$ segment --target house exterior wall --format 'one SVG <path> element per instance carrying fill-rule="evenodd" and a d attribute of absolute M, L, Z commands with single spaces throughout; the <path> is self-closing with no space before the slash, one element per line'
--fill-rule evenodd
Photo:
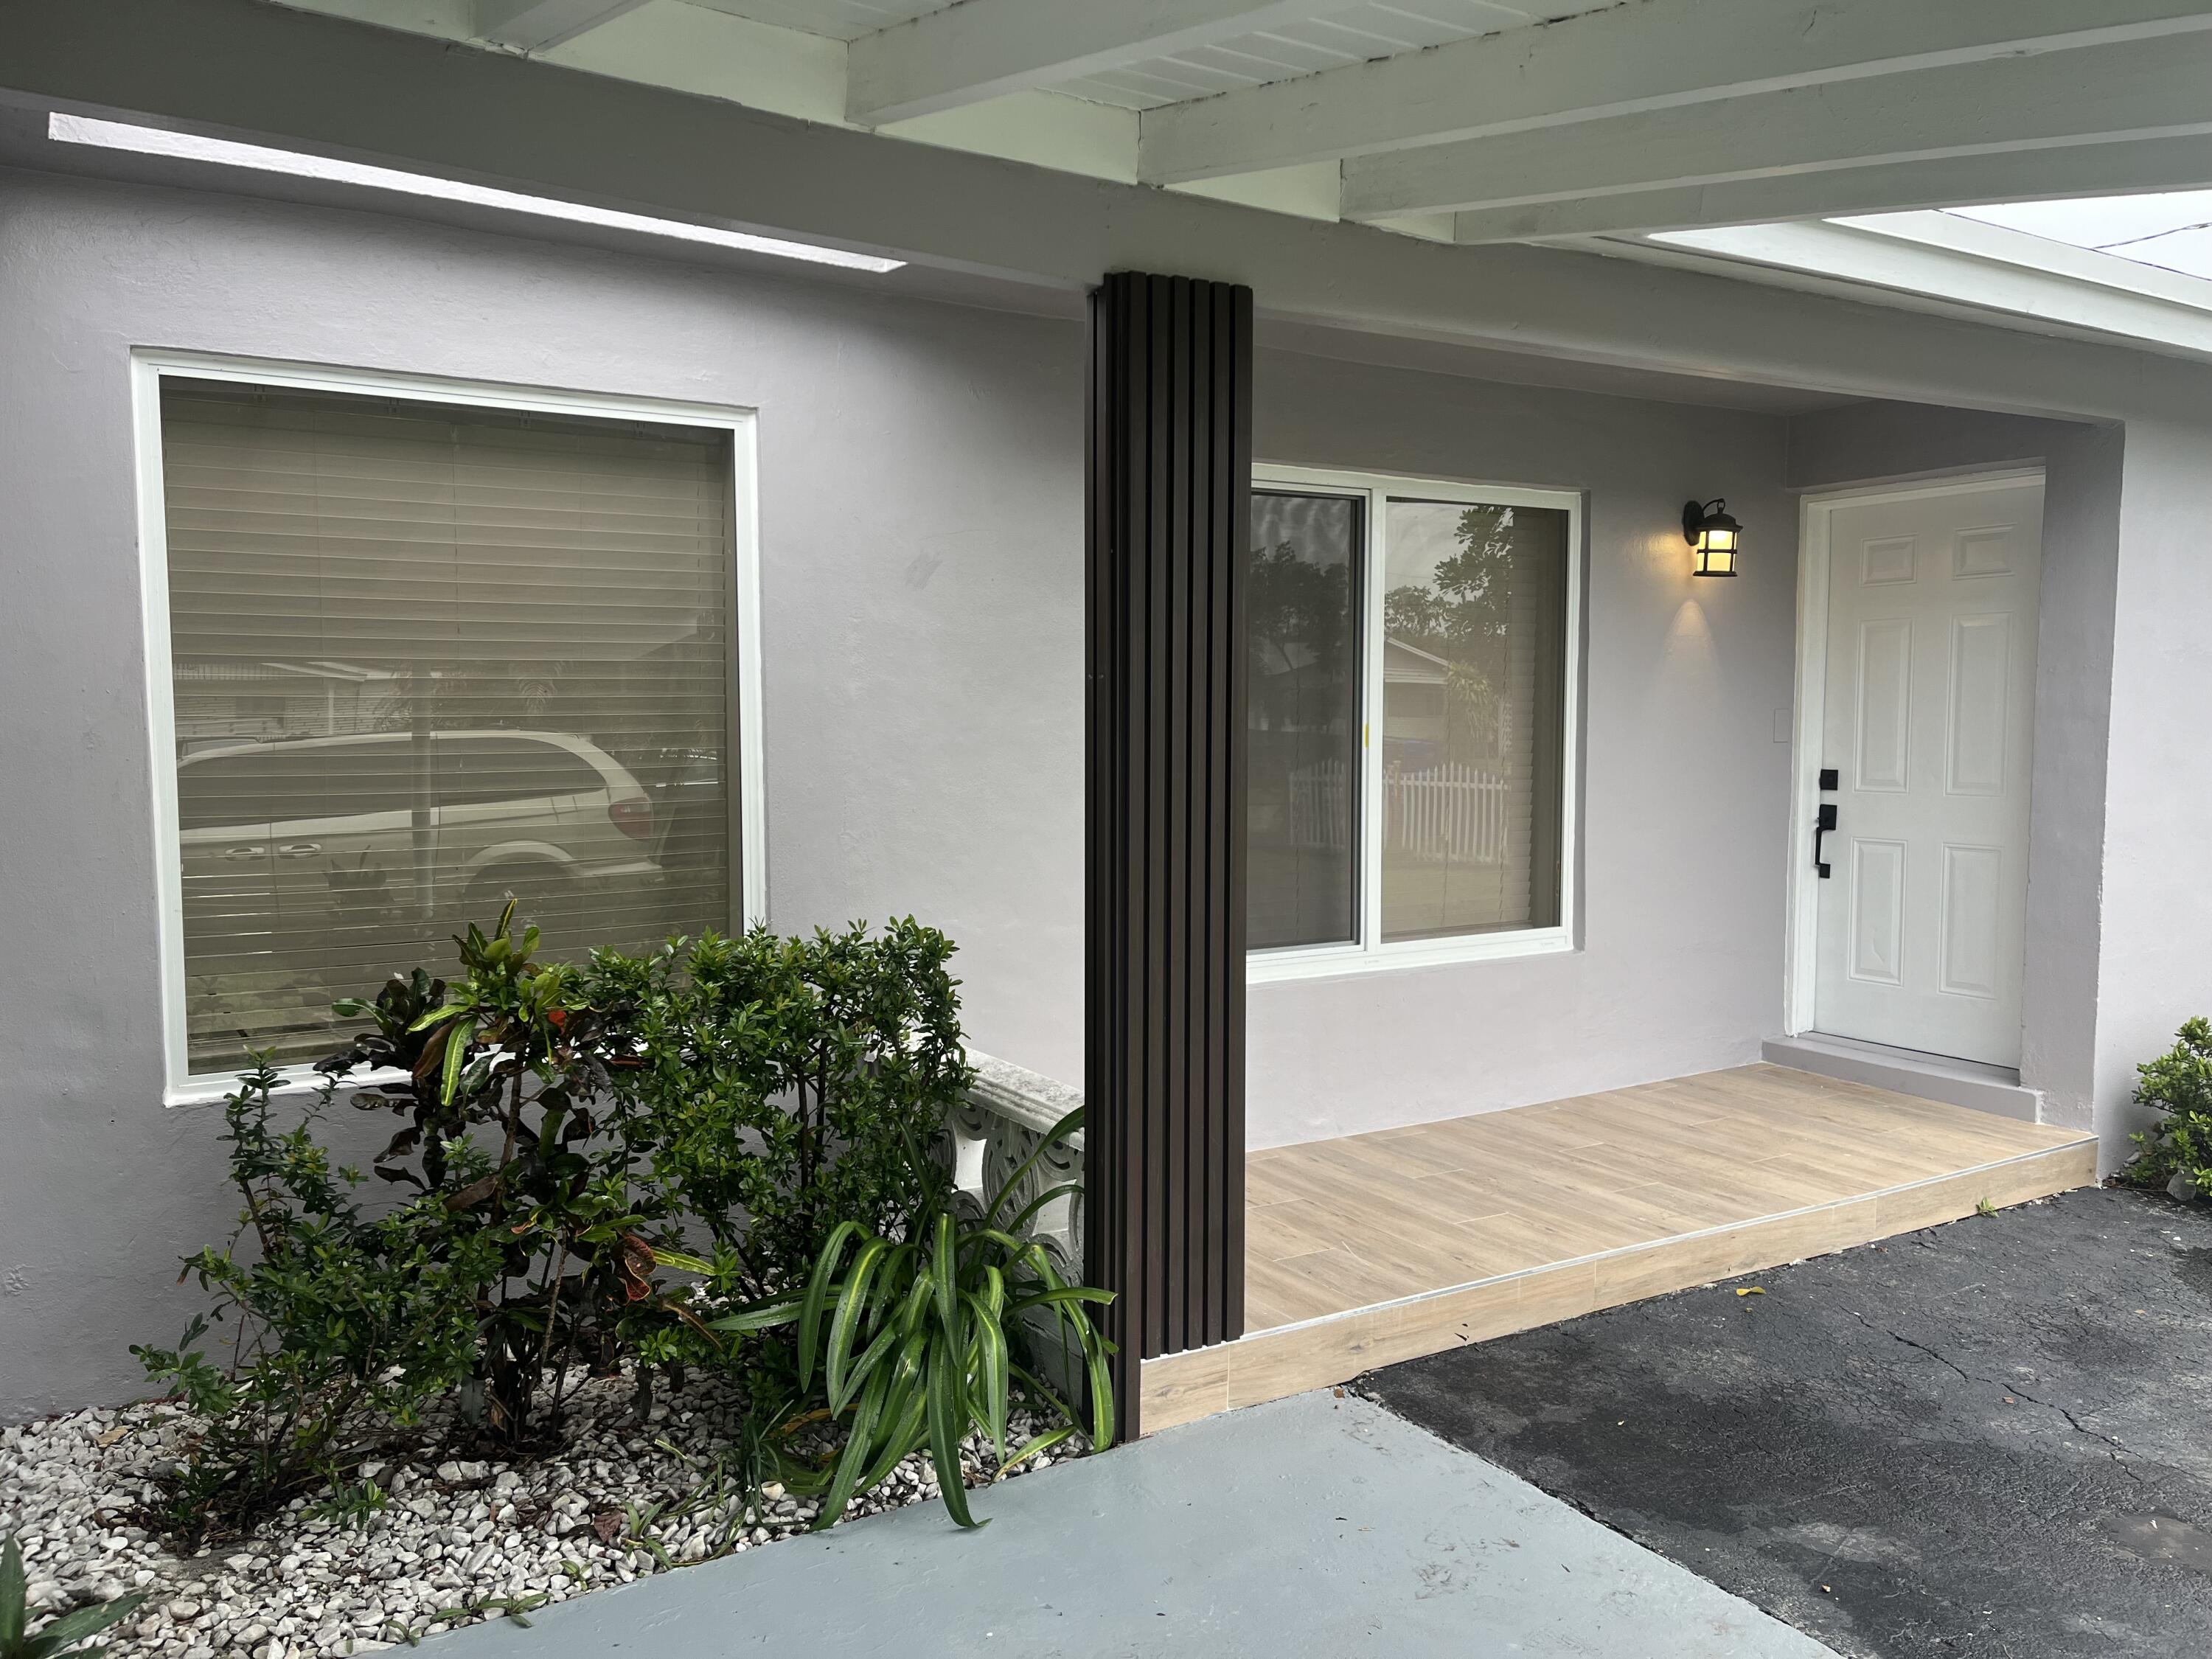
<path fill-rule="evenodd" d="M 127 354 L 150 346 L 758 408 L 769 921 L 786 930 L 912 911 L 954 934 L 976 1046 L 1064 1080 L 1082 1076 L 1082 331 L 1073 321 L 922 301 L 356 211 L 49 175 L 0 173 L 0 550 L 11 580 L 0 622 L 0 700 L 13 784 L 0 799 L 0 1419 L 134 1392 L 127 1342 L 170 1340 L 193 1298 L 171 1285 L 174 1257 L 222 1234 L 229 1213 L 211 1108 L 161 1109 L 156 907 Z M 1587 504 L 1575 951 L 1255 986 L 1250 998 L 1249 1143 L 1259 1147 L 1456 1115 L 1743 1062 L 1779 1024 L 1798 487 L 2022 457 L 2046 423 L 1947 424 L 1919 411 L 1799 419 L 1494 382 L 1278 349 L 1261 354 L 1255 447 L 1261 461 L 1580 490 Z M 2067 821 L 2063 906 L 2029 961 L 2053 1049 L 2044 1085 L 2083 1122 L 2197 988 L 2172 965 L 2157 885 L 2190 822 L 2160 815 L 2164 670 L 2148 666 L 2127 684 L 2150 723 L 2112 787 L 2125 805 L 2128 927 L 2085 954 L 2108 860 L 2100 814 Z M 2049 760 L 2073 750 L 2061 781 L 2100 804 L 2121 452 L 2116 431 L 2066 428 L 2051 446 L 2052 539 L 2105 550 L 2066 566 L 2079 605 L 2047 601 L 2039 710 L 2039 802 Z M 2187 432 L 2128 454 L 2130 535 L 2159 553 L 2128 579 L 2121 637 L 2196 672 L 2178 603 L 2197 501 Z M 1687 496 L 1725 495 L 1747 531 L 1741 577 L 1693 581 L 1678 518 Z M 2094 1018 L 2098 973 L 2142 987 L 2142 1033 Z"/>
<path fill-rule="evenodd" d="M 134 1391 L 127 1342 L 172 1338 L 191 1298 L 170 1285 L 175 1256 L 222 1234 L 228 1216 L 212 1108 L 161 1109 L 155 880 L 127 361 L 142 345 L 758 407 L 769 920 L 787 930 L 911 910 L 954 934 L 976 1046 L 1061 1079 L 1082 1075 L 1082 334 L 1073 322 L 918 302 L 356 212 L 117 183 L 0 173 L 0 495 L 11 587 L 0 678 L 17 788 L 0 793 L 0 923 L 18 947 L 0 962 L 0 1118 L 11 1137 L 0 1179 L 0 1415 L 16 1416 Z M 1259 374 L 1260 454 L 1271 460 L 1586 489 L 1589 522 L 1582 950 L 1571 955 L 1255 988 L 1250 1139 L 1261 1146 L 1504 1105 L 1746 1060 L 1778 1018 L 1787 749 L 1773 738 L 1789 691 L 1794 575 L 1778 419 L 1268 353 Z M 1677 519 L 1689 494 L 1727 494 L 1753 540 L 1742 579 L 1691 585 Z"/>
<path fill-rule="evenodd" d="M 2115 605 L 2121 569 L 2123 457 L 2136 448 L 2134 429 L 1887 403 L 1866 403 L 1798 417 L 1790 422 L 1788 483 L 1810 491 L 2032 464 L 2045 468 L 2044 562 L 2039 617 L 2023 1006 L 2022 1083 L 2041 1091 L 2044 1121 L 2100 1131 L 2106 1169 L 2124 1154 L 2130 1075 L 2108 1058 L 2117 1027 L 2100 1031 L 2100 975 L 2106 957 L 2107 738 L 2114 715 Z M 2131 538 L 2130 557 L 2151 556 L 2155 538 L 2138 550 Z"/>
<path fill-rule="evenodd" d="M 976 1046 L 1061 1078 L 1081 1078 L 1083 783 L 1082 332 L 1074 323 L 924 304 L 347 212 L 35 175 L 0 173 L 0 708 L 10 774 L 0 797 L 0 1418 L 134 1393 L 130 1342 L 173 1341 L 196 1295 L 172 1286 L 178 1255 L 228 1231 L 215 1109 L 163 1109 L 153 842 L 127 353 L 153 346 L 753 406 L 759 415 L 769 918 L 786 931 L 911 911 L 952 933 Z M 372 1121 L 345 1113 L 336 1127 L 368 1146 Z"/>
<path fill-rule="evenodd" d="M 1249 1005 L 1248 1138 L 1254 1147 L 1310 1140 L 1582 1093 L 1746 1062 L 1779 1026 L 1796 583 L 1796 505 L 1781 489 L 1785 425 L 1777 417 L 1492 383 L 1304 356 L 1262 352 L 1255 381 L 1255 461 L 1583 490 L 1587 502 L 1583 720 L 1579 747 L 1578 946 L 1573 952 L 1253 985 Z M 1724 495 L 1746 529 L 1742 575 L 1730 581 L 1695 580 L 1680 526 L 1684 500 Z"/>
<path fill-rule="evenodd" d="M 2111 690 L 2111 737 L 2106 810 L 2096 1072 L 2097 1122 L 2107 1167 L 2130 1154 L 2126 1136 L 2151 1115 L 2130 1106 L 2136 1066 L 2166 1050 L 2184 1018 L 2212 1013 L 2212 884 L 2205 878 L 2212 832 L 2212 768 L 2207 765 L 2207 735 L 2212 729 L 2212 423 L 2130 422 L 2124 458 Z"/>

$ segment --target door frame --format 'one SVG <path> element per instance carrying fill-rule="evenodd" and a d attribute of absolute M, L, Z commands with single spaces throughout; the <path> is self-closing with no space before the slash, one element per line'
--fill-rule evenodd
<path fill-rule="evenodd" d="M 1786 857 L 1785 923 L 1783 996 L 1784 1035 L 1795 1036 L 1815 1031 L 1819 889 L 1811 870 L 1810 841 L 1820 801 L 1816 766 L 1824 744 L 1832 519 L 1838 510 L 1865 504 L 1978 494 L 2045 480 L 2045 468 L 2034 465 L 1990 470 L 1915 483 L 1856 486 L 1806 494 L 1802 500 L 1798 572 L 1795 706 L 1790 748 L 1790 799 Z"/>

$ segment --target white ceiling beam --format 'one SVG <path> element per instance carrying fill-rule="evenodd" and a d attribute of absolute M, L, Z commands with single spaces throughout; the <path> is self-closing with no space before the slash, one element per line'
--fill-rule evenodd
<path fill-rule="evenodd" d="M 252 0 L 5 0 L 0 6 L 0 103 L 164 125 L 591 204 L 855 248 L 1038 284 L 1073 295 L 1113 270 L 1163 270 L 1251 283 L 1264 313 L 1389 334 L 1881 398 L 2041 414 L 2202 421 L 2212 371 L 2176 360 L 2001 328 L 1817 300 L 1774 287 L 1540 247 L 1459 248 L 1053 171 L 750 110 L 739 106 Z"/>
<path fill-rule="evenodd" d="M 526 52 L 537 52 L 567 42 L 646 3 L 646 0 L 477 0 L 476 32 L 478 38 Z"/>
<path fill-rule="evenodd" d="M 1455 217 L 1455 240 L 1463 243 L 1498 243 L 1705 228 L 1990 203 L 2044 200 L 2212 187 L 2212 137 L 2195 136 L 1977 154 L 1460 212 Z"/>
<path fill-rule="evenodd" d="M 1735 99 L 1723 105 L 1681 107 L 1351 159 L 1344 163 L 1344 215 L 1358 220 L 1423 211 L 1471 210 L 1969 155 L 2212 131 L 2212 34 L 2200 33 L 1929 70 Z"/>
<path fill-rule="evenodd" d="M 848 60 L 848 118 L 864 125 L 878 125 L 1116 69 L 1341 8 L 1343 0 L 963 0 L 956 4 L 852 41 Z"/>
<path fill-rule="evenodd" d="M 2212 0 L 1638 0 L 1634 3 L 1145 112 L 1140 121 L 1139 175 L 1148 182 L 1168 183 L 1468 138 L 2019 54 L 2212 30 Z"/>
<path fill-rule="evenodd" d="M 2019 258 L 1997 237 L 1964 259 L 1958 249 L 1907 234 L 1823 224 L 1780 224 L 1689 233 L 1668 246 L 1735 262 L 1806 272 L 1823 280 L 1839 280 L 1983 311 L 2000 311 L 2040 323 L 2148 341 L 2200 356 L 2212 356 L 2212 319 L 2203 301 L 2134 280 L 2124 261 L 2107 260 L 2119 270 L 2111 274 L 2086 270 L 2080 263 L 2046 259 L 2036 246 L 2053 246 L 2035 237 L 2018 236 Z"/>

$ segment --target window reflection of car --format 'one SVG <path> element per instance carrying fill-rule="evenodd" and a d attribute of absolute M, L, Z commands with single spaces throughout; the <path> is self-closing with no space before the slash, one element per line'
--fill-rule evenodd
<path fill-rule="evenodd" d="M 491 919 L 508 891 L 550 932 L 634 917 L 658 883 L 654 806 L 635 777 L 602 748 L 580 736 L 545 731 L 476 730 L 376 733 L 222 744 L 184 756 L 177 771 L 187 936 L 212 954 L 283 950 L 284 935 L 434 919 L 441 927 Z"/>

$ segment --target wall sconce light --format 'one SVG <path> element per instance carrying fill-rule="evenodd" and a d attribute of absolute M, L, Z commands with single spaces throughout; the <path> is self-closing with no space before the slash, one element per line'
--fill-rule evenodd
<path fill-rule="evenodd" d="M 1717 498 L 1705 503 L 1692 500 L 1685 504 L 1682 520 L 1685 537 L 1695 550 L 1694 575 L 1701 577 L 1735 577 L 1742 526 L 1726 510 L 1725 500 Z"/>

